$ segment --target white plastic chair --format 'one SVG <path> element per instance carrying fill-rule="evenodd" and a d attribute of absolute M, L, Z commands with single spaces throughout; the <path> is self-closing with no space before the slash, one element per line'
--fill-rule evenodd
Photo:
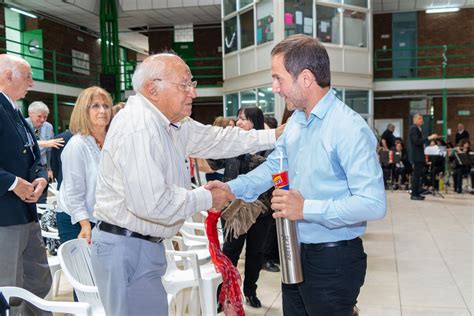
<path fill-rule="evenodd" d="M 73 287 L 79 301 L 89 303 L 91 306 L 93 315 L 105 315 L 105 313 L 102 302 L 100 300 L 98 290 L 96 286 L 92 270 L 90 248 L 85 239 L 76 239 L 65 242 L 58 248 L 58 255 L 61 267 L 65 276 Z"/>
<path fill-rule="evenodd" d="M 0 293 L 2 293 L 8 303 L 12 297 L 20 298 L 26 301 L 44 311 L 48 311 L 58 313 L 64 313 L 73 314 L 79 316 L 92 316 L 92 313 L 90 304 L 83 302 L 67 302 L 49 301 L 45 300 L 22 288 L 14 287 L 6 286 L 8 287 L 0 287 Z M 6 315 L 10 315 L 8 309 Z"/>
<path fill-rule="evenodd" d="M 211 263 L 203 265 L 199 265 L 197 255 L 186 251 L 182 251 L 166 250 L 166 254 L 168 267 L 166 272 L 162 279 L 163 284 L 167 292 L 175 297 L 178 292 L 187 288 L 199 288 L 199 298 L 202 315 L 209 316 L 216 315 L 217 307 L 217 290 L 218 286 L 222 281 L 221 275 L 216 272 L 214 267 Z M 181 256 L 186 263 L 185 269 L 179 269 L 176 263 L 176 256 Z M 165 249 L 171 249 L 170 240 L 165 240 Z M 196 315 L 195 311 L 190 310 L 189 315 Z"/>

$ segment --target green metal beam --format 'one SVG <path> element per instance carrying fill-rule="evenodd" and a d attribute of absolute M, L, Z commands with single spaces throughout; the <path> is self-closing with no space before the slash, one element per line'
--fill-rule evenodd
<path fill-rule="evenodd" d="M 115 102 L 119 102 L 121 98 L 120 89 L 120 74 L 119 51 L 118 28 L 118 17 L 117 13 L 116 0 L 100 0 L 100 28 L 101 48 L 102 74 L 115 75 L 115 90 L 112 94 Z"/>

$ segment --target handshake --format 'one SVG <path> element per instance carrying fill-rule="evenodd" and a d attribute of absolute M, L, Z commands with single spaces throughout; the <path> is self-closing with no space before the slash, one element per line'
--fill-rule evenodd
<path fill-rule="evenodd" d="M 210 191 L 212 196 L 212 207 L 215 209 L 220 210 L 226 206 L 229 202 L 235 199 L 235 197 L 230 190 L 230 188 L 227 184 L 220 181 L 210 181 L 203 187 Z"/>

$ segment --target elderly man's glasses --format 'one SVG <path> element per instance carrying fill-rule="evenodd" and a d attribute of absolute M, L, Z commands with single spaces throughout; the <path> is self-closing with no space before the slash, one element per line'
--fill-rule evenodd
<path fill-rule="evenodd" d="M 197 81 L 189 81 L 181 83 L 171 81 L 162 79 L 160 78 L 155 78 L 157 79 L 153 79 L 153 81 L 161 81 L 178 85 L 182 86 L 187 91 L 192 88 L 196 88 L 197 86 Z"/>
<path fill-rule="evenodd" d="M 87 106 L 87 107 L 92 110 L 96 111 L 102 108 L 106 111 L 111 109 L 111 105 L 105 104 L 94 103 Z"/>

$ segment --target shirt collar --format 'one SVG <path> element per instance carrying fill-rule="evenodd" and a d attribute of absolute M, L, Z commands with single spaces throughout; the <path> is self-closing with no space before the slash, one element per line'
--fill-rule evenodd
<path fill-rule="evenodd" d="M 335 99 L 336 98 L 335 93 L 331 88 L 319 101 L 313 108 L 310 114 L 310 116 L 307 121 L 304 111 L 298 109 L 295 114 L 295 122 L 305 125 L 311 122 L 314 117 L 316 117 L 322 120 L 325 116 L 329 110 Z"/>
<path fill-rule="evenodd" d="M 13 101 L 10 97 L 3 92 L 1 92 L 10 103 L 15 111 L 18 110 L 18 107 L 16 103 L 14 102 Z"/>
<path fill-rule="evenodd" d="M 170 131 L 172 127 L 176 129 L 180 129 L 181 124 L 180 122 L 174 123 L 170 122 L 166 116 L 143 95 L 138 93 L 137 95 L 139 95 L 144 101 L 146 106 L 152 109 L 153 112 L 157 114 L 160 123 L 166 131 Z"/>

